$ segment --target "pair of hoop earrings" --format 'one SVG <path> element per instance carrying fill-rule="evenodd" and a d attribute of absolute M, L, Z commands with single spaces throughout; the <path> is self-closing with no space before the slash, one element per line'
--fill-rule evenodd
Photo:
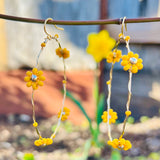
<path fill-rule="evenodd" d="M 131 96 L 132 74 L 139 72 L 137 71 L 143 69 L 143 63 L 142 65 L 143 60 L 141 58 L 140 59 L 138 54 L 131 51 L 129 45 L 130 36 L 125 36 L 124 33 L 124 26 L 126 31 L 127 31 L 127 27 L 125 23 L 125 21 L 126 17 L 124 17 L 122 21 L 121 34 L 120 32 L 119 37 L 114 49 L 113 52 L 109 53 L 107 57 L 107 62 L 112 64 L 110 71 L 110 75 L 109 73 L 110 79 L 106 83 L 108 86 L 107 108 L 107 111 L 104 111 L 102 116 L 101 117 L 103 121 L 103 122 L 107 123 L 108 129 L 108 136 L 109 138 L 108 145 L 110 145 L 114 148 L 121 150 L 121 149 L 126 150 L 130 149 L 132 146 L 131 142 L 128 140 L 126 140 L 123 138 L 126 125 L 128 117 L 131 115 L 130 106 Z M 121 65 L 122 65 L 124 70 L 129 72 L 128 91 L 128 99 L 126 104 L 125 119 L 124 119 L 122 132 L 119 138 L 117 139 L 112 139 L 111 131 L 111 127 L 110 125 L 111 123 L 115 123 L 117 118 L 118 118 L 117 113 L 113 111 L 110 106 L 111 94 L 112 78 L 114 65 L 115 63 L 120 61 L 122 58 Z M 122 51 L 117 49 L 119 45 L 121 41 L 121 40 L 125 41 L 128 54 L 122 56 Z"/>
<path fill-rule="evenodd" d="M 49 34 L 46 30 L 46 25 L 49 20 L 54 20 L 51 18 L 49 18 L 45 20 L 44 27 L 44 32 L 45 32 L 47 36 L 44 41 L 44 42 L 41 43 L 41 49 L 37 57 L 35 67 L 31 70 L 33 71 L 28 71 L 26 72 L 26 76 L 24 79 L 25 82 L 27 82 L 27 87 L 31 87 L 32 89 L 32 94 L 31 98 L 33 115 L 33 126 L 35 129 L 39 138 L 38 140 L 35 140 L 34 144 L 37 146 L 42 146 L 51 145 L 60 126 L 61 122 L 67 120 L 68 117 L 70 113 L 70 110 L 66 107 L 64 107 L 66 95 L 66 85 L 67 81 L 66 72 L 65 59 L 67 59 L 70 55 L 69 51 L 65 48 L 63 50 L 60 43 L 58 40 L 58 33 L 53 36 Z M 105 82 L 108 86 L 107 108 L 107 111 L 104 111 L 102 117 L 103 122 L 107 123 L 108 129 L 108 136 L 109 138 L 108 145 L 110 145 L 114 148 L 126 150 L 131 149 L 132 145 L 130 141 L 123 138 L 127 120 L 128 118 L 131 114 L 130 107 L 131 96 L 132 74 L 136 73 L 143 68 L 142 60 L 137 53 L 135 53 L 130 50 L 129 43 L 130 37 L 124 35 L 124 26 L 127 31 L 125 21 L 126 17 L 124 17 L 122 23 L 121 32 L 119 35 L 119 37 L 114 50 L 108 54 L 107 58 L 107 62 L 112 64 L 109 75 L 110 77 L 109 81 Z M 61 110 L 58 114 L 58 122 L 55 130 L 52 135 L 48 138 L 43 138 L 38 128 L 38 123 L 36 120 L 35 113 L 34 94 L 35 90 L 37 90 L 39 86 L 43 86 L 43 82 L 45 78 L 42 71 L 38 70 L 39 58 L 47 43 L 47 42 L 51 40 L 55 40 L 57 42 L 58 46 L 56 50 L 56 55 L 60 58 L 62 58 L 64 67 L 64 78 L 62 82 L 64 91 Z M 116 112 L 113 111 L 110 106 L 111 95 L 112 79 L 114 65 L 115 63 L 120 61 L 122 59 L 121 65 L 122 65 L 124 70 L 129 72 L 128 91 L 128 99 L 126 105 L 125 117 L 123 125 L 122 133 L 118 139 L 112 139 L 111 131 L 111 127 L 110 125 L 111 123 L 115 123 L 118 117 Z M 119 43 L 120 45 L 121 39 L 125 41 L 128 54 L 122 56 L 122 51 L 118 49 Z M 61 30 L 64 28 L 60 28 L 55 25 L 54 25 L 56 29 Z"/>
<path fill-rule="evenodd" d="M 31 87 L 32 89 L 32 94 L 31 98 L 32 108 L 33 116 L 32 114 L 33 122 L 33 126 L 35 129 L 39 138 L 38 140 L 35 140 L 34 144 L 37 146 L 43 146 L 50 145 L 53 143 L 53 139 L 54 139 L 62 121 L 63 121 L 67 120 L 68 116 L 69 116 L 70 112 L 69 108 L 65 107 L 66 89 L 67 79 L 66 74 L 66 70 L 65 59 L 66 59 L 70 57 L 70 53 L 66 48 L 62 48 L 60 43 L 58 39 L 58 34 L 56 34 L 53 36 L 47 32 L 46 27 L 46 25 L 49 20 L 54 20 L 51 18 L 49 18 L 45 20 L 44 25 L 44 31 L 47 36 L 44 38 L 44 42 L 41 43 L 41 48 L 39 53 L 37 56 L 36 63 L 32 71 L 28 71 L 26 72 L 26 76 L 24 79 L 25 82 L 27 82 L 26 85 L 27 87 Z M 63 77 L 64 77 L 62 82 L 63 86 L 63 91 L 64 91 L 63 95 L 62 106 L 58 114 L 58 122 L 56 127 L 53 133 L 50 137 L 51 138 L 43 138 L 38 128 L 38 123 L 36 120 L 35 112 L 34 93 L 39 87 L 39 86 L 43 86 L 43 81 L 45 81 L 45 77 L 43 76 L 43 72 L 40 70 L 38 70 L 39 60 L 40 56 L 42 53 L 47 44 L 49 40 L 54 40 L 57 42 L 58 46 L 58 47 L 56 50 L 56 55 L 63 60 L 64 71 Z M 56 29 L 61 30 L 65 30 L 62 28 L 58 27 L 55 25 L 54 25 Z"/>

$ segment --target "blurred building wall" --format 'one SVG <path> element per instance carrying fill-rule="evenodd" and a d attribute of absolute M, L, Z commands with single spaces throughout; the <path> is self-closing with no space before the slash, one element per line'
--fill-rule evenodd
<path fill-rule="evenodd" d="M 142 116 L 146 115 L 150 117 L 157 116 L 159 115 L 160 103 L 160 92 L 159 94 L 160 86 L 160 35 L 159 37 L 160 32 L 159 27 L 160 29 L 160 25 L 159 21 L 154 23 L 145 23 L 127 24 L 127 32 L 125 32 L 125 35 L 129 35 L 131 37 L 130 44 L 130 48 L 134 53 L 138 53 L 143 60 L 143 64 L 144 66 L 143 70 L 139 71 L 138 74 L 133 74 L 132 85 L 132 96 L 131 103 L 130 107 L 132 112 L 132 116 L 137 120 Z M 159 0 L 108 0 L 108 12 L 109 18 L 122 18 L 125 16 L 128 18 L 153 17 L 159 16 L 158 9 L 159 11 Z M 111 105 L 118 113 L 120 121 L 123 121 L 126 104 L 127 100 L 128 90 L 127 86 L 128 80 L 128 72 L 123 71 L 123 67 L 118 62 L 114 67 L 113 75 L 112 92 L 112 96 Z M 109 31 L 112 37 L 116 39 L 118 38 L 118 35 L 121 31 L 121 25 L 108 25 L 106 27 Z M 119 47 L 122 51 L 123 55 L 127 54 L 127 50 L 124 41 Z M 105 72 L 105 80 L 108 80 L 110 65 L 106 63 Z M 108 88 L 105 88 L 106 93 Z M 105 81 L 104 84 L 105 87 Z"/>
<path fill-rule="evenodd" d="M 94 20 L 99 19 L 99 0 L 64 0 L 66 1 L 58 0 L 35 0 L 37 1 L 29 0 L 25 1 L 13 0 L 5 0 L 5 13 L 11 15 L 23 17 L 38 18 L 47 19 L 45 18 L 51 17 L 56 20 Z M 41 42 L 43 42 L 45 35 L 43 31 L 43 25 L 39 24 L 24 23 L 20 22 L 10 21 L 6 21 L 6 27 L 7 43 L 8 51 L 7 49 L 8 57 L 8 65 L 9 69 L 14 69 L 32 67 L 35 63 L 35 58 L 39 51 Z M 94 69 L 96 65 L 95 64 L 92 57 L 86 53 L 85 49 L 87 45 L 87 37 L 88 33 L 93 32 L 98 32 L 100 26 L 63 26 L 65 31 L 59 31 L 55 29 L 53 25 L 47 25 L 47 31 L 54 34 L 58 33 L 60 37 L 61 46 L 70 49 L 71 57 L 65 61 L 67 61 L 67 70 L 79 70 Z M 63 70 L 63 65 L 61 61 L 55 54 L 55 50 L 57 47 L 57 45 L 54 41 L 48 43 L 46 48 L 45 48 L 44 52 L 40 58 L 40 68 L 46 69 L 59 70 Z"/>
<path fill-rule="evenodd" d="M 6 30 L 5 25 L 6 25 L 5 21 L 1 19 L 0 22 L 0 70 L 6 70 L 7 68 L 7 51 L 6 36 Z M 0 13 L 2 14 L 6 13 L 5 12 L 4 0 L 1 0 L 0 3 Z"/>

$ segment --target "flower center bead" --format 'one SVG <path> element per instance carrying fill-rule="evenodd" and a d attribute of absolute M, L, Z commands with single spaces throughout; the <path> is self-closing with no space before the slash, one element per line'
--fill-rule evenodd
<path fill-rule="evenodd" d="M 65 112 L 62 112 L 62 115 L 65 115 Z"/>
<path fill-rule="evenodd" d="M 131 58 L 130 59 L 130 63 L 132 64 L 136 64 L 137 63 L 137 59 L 133 57 Z"/>
<path fill-rule="evenodd" d="M 37 76 L 33 74 L 32 75 L 31 79 L 33 82 L 37 81 Z"/>
<path fill-rule="evenodd" d="M 116 58 L 116 54 L 117 53 L 113 52 L 113 58 Z"/>

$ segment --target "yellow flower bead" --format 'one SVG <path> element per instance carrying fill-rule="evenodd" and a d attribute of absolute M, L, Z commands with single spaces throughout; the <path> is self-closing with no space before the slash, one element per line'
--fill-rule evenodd
<path fill-rule="evenodd" d="M 63 110 L 61 118 L 62 122 L 63 121 L 67 120 L 70 113 L 70 110 L 66 107 L 64 107 Z M 61 113 L 61 109 L 60 112 L 58 114 L 58 118 L 60 118 Z"/>
<path fill-rule="evenodd" d="M 43 82 L 41 82 L 45 80 L 45 77 L 41 75 L 44 73 L 42 71 L 38 71 L 38 69 L 37 68 L 33 68 L 32 71 L 33 72 L 27 71 L 26 74 L 27 75 L 24 79 L 24 81 L 27 82 L 27 87 L 31 87 L 31 85 L 33 90 L 39 89 L 38 88 L 38 86 L 43 86 Z"/>
<path fill-rule="evenodd" d="M 132 149 L 132 145 L 130 141 L 128 140 L 123 139 L 125 138 L 118 138 L 120 139 L 114 139 L 113 141 L 109 141 L 107 142 L 109 146 L 110 145 L 114 148 L 119 150 L 123 150 L 122 149 L 126 151 L 130 149 L 131 147 Z"/>
<path fill-rule="evenodd" d="M 122 56 L 122 54 L 121 50 L 119 50 L 115 49 L 115 51 L 114 49 L 112 53 L 111 51 L 106 58 L 107 58 L 107 62 L 110 63 L 112 63 L 119 62 Z"/>
<path fill-rule="evenodd" d="M 60 58 L 63 57 L 65 59 L 70 57 L 70 55 L 69 51 L 65 48 L 63 49 L 59 47 L 59 48 L 56 49 L 56 56 L 57 54 Z"/>
<path fill-rule="evenodd" d="M 130 51 L 129 53 L 128 51 L 128 55 L 124 55 L 122 58 L 122 60 L 121 65 L 125 67 L 123 68 L 125 71 L 129 70 L 133 73 L 137 73 L 139 69 L 140 70 L 143 69 L 143 63 L 142 65 L 143 60 L 140 58 L 139 57 L 139 56 L 136 52 L 134 55 L 134 53 Z"/>
<path fill-rule="evenodd" d="M 113 111 L 113 109 L 110 109 L 109 112 L 109 124 L 114 123 L 115 123 L 118 117 L 116 112 Z M 106 111 L 104 111 L 102 116 L 101 117 L 104 123 L 108 122 L 108 112 Z"/>

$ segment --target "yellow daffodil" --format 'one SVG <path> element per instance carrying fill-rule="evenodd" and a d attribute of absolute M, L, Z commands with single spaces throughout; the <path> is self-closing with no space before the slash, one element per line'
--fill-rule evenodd
<path fill-rule="evenodd" d="M 109 33 L 105 30 L 103 30 L 98 33 L 92 33 L 88 35 L 88 46 L 86 50 L 87 52 L 88 53 L 92 55 L 94 59 L 97 63 L 101 61 L 102 59 L 107 57 L 108 53 L 112 50 L 115 45 L 115 40 L 109 36 Z"/>
<path fill-rule="evenodd" d="M 112 63 L 119 62 L 122 56 L 122 54 L 121 50 L 119 50 L 115 49 L 115 51 L 114 49 L 112 53 L 111 51 L 106 58 L 107 58 L 107 62 L 110 63 Z"/>
<path fill-rule="evenodd" d="M 107 142 L 109 146 L 110 145 L 114 148 L 120 150 L 122 149 L 126 151 L 130 149 L 131 147 L 132 149 L 132 145 L 130 141 L 128 140 L 123 139 L 125 138 L 120 138 L 118 139 L 114 139 L 113 141 L 109 141 Z"/>
<path fill-rule="evenodd" d="M 63 121 L 67 120 L 70 113 L 70 110 L 66 107 L 64 107 L 62 114 L 61 120 Z M 61 109 L 60 112 L 58 114 L 58 118 L 60 118 L 61 113 Z"/>
<path fill-rule="evenodd" d="M 128 51 L 128 55 L 126 55 L 122 56 L 122 60 L 121 65 L 125 67 L 123 68 L 125 71 L 129 70 L 133 73 L 137 73 L 139 69 L 140 70 L 143 69 L 143 63 L 142 65 L 143 60 L 140 58 L 139 57 L 139 56 L 136 52 L 134 55 L 134 53 L 130 51 L 129 53 Z"/>
<path fill-rule="evenodd" d="M 110 115 L 109 120 L 109 124 L 114 123 L 115 123 L 117 118 L 118 118 L 117 113 L 112 110 L 114 109 L 110 109 L 109 112 L 109 117 Z M 108 122 L 108 112 L 106 111 L 104 111 L 102 116 L 101 117 L 104 123 L 105 121 L 105 123 Z"/>
<path fill-rule="evenodd" d="M 38 88 L 38 86 L 43 86 L 43 82 L 41 82 L 45 80 L 45 77 L 41 75 L 44 73 L 42 71 L 38 71 L 38 69 L 37 68 L 33 68 L 32 71 L 27 71 L 26 74 L 27 75 L 24 79 L 25 82 L 27 82 L 27 87 L 31 87 L 32 85 L 33 90 L 39 89 Z"/>
<path fill-rule="evenodd" d="M 70 52 L 65 48 L 63 49 L 59 47 L 59 48 L 56 49 L 56 56 L 57 54 L 60 58 L 63 57 L 65 59 L 70 57 Z"/>

